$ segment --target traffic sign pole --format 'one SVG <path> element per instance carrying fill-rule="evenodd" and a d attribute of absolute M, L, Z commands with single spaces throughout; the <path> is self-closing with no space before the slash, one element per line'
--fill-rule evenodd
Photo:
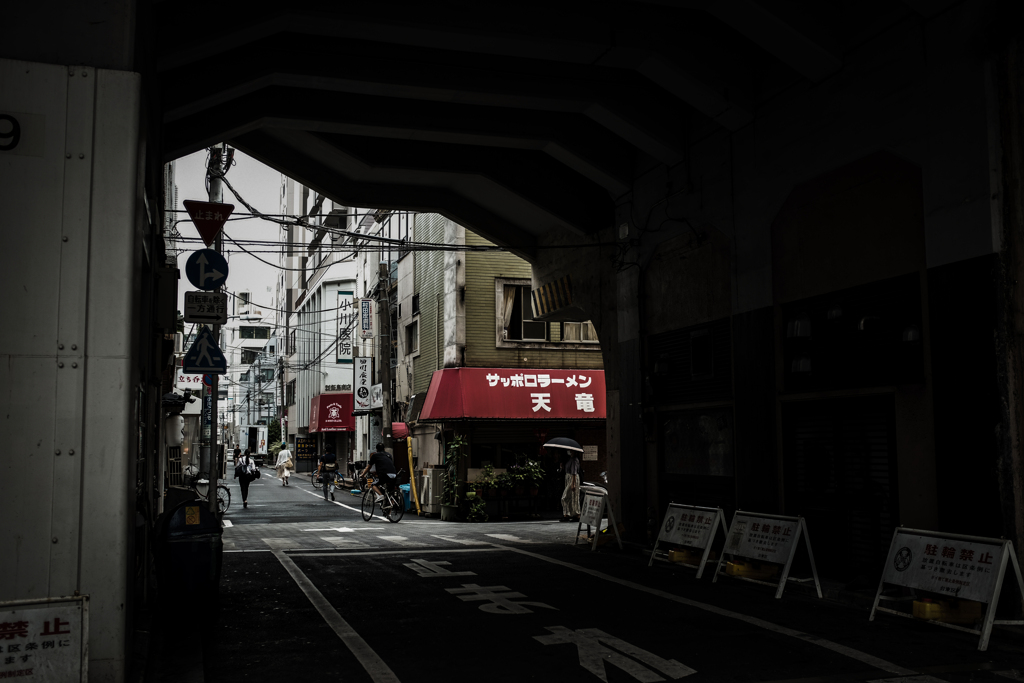
<path fill-rule="evenodd" d="M 220 473 L 221 462 L 218 456 L 219 418 L 219 375 L 213 374 L 210 388 L 212 395 L 211 428 L 210 433 L 210 484 L 208 497 L 209 509 L 212 513 L 217 513 L 217 485 Z M 210 169 L 215 171 L 209 173 L 209 201 L 221 203 L 223 199 L 223 185 L 220 175 L 223 171 L 223 157 L 224 143 L 219 143 L 212 148 L 210 158 Z M 219 255 L 222 251 L 222 231 L 217 231 L 214 249 Z M 213 331 L 214 338 L 220 346 L 220 324 L 213 324 Z"/>

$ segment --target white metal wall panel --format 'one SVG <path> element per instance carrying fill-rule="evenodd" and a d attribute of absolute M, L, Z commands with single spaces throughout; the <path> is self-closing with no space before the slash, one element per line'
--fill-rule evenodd
<path fill-rule="evenodd" d="M 0 59 L 0 113 L 14 117 L 21 127 L 21 138 L 16 148 L 0 152 L 0 215 L 4 219 L 0 235 L 1 253 L 18 256 L 6 260 L 3 275 L 4 316 L 11 324 L 0 327 L 0 415 L 5 452 L 0 461 L 0 496 L 13 521 L 0 527 L 0 576 L 0 600 L 47 598 L 49 589 L 55 445 L 54 427 L 57 363 L 57 314 L 64 165 L 65 112 L 68 82 L 67 67 Z"/>

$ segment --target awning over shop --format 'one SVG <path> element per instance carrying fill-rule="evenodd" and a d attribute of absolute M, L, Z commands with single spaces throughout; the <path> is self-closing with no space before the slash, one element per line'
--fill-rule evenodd
<path fill-rule="evenodd" d="M 332 393 L 315 396 L 311 399 L 309 433 L 351 431 L 355 431 L 355 420 L 352 415 L 353 403 L 353 395 L 349 393 Z"/>
<path fill-rule="evenodd" d="M 433 422 L 447 420 L 559 420 L 604 419 L 606 415 L 606 396 L 604 372 L 600 370 L 565 370 L 543 369 L 533 370 L 498 368 L 452 368 L 434 371 L 419 420 Z"/>

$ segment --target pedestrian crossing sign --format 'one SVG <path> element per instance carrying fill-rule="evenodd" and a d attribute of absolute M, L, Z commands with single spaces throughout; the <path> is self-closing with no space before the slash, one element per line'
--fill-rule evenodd
<path fill-rule="evenodd" d="M 227 364 L 225 357 L 208 327 L 202 327 L 184 359 L 182 372 L 189 374 L 226 374 Z"/>

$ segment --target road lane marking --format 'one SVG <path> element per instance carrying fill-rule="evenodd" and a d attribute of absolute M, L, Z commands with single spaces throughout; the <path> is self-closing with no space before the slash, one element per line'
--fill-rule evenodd
<path fill-rule="evenodd" d="M 460 539 L 452 536 L 438 535 L 434 534 L 432 537 L 459 544 L 466 545 L 491 545 L 491 543 L 487 541 L 468 539 Z"/>
<path fill-rule="evenodd" d="M 635 660 L 639 660 L 648 666 L 675 680 L 697 673 L 694 669 L 684 665 L 675 660 L 667 660 L 610 635 L 598 629 L 582 629 L 572 630 L 563 626 L 546 627 L 550 635 L 534 636 L 535 640 L 545 645 L 566 644 L 573 644 L 577 647 L 579 663 L 585 669 L 607 683 L 606 664 L 614 665 L 637 680 L 644 683 L 665 680 Z M 622 653 L 634 658 L 625 657 Z"/>
<path fill-rule="evenodd" d="M 355 540 L 343 537 L 321 537 L 321 539 L 340 548 L 367 548 L 371 547 L 365 543 Z"/>
<path fill-rule="evenodd" d="M 358 509 L 336 501 L 325 501 L 342 507 L 350 510 L 356 512 L 362 512 Z M 307 490 L 299 486 L 299 490 L 322 499 L 324 495 L 321 493 L 315 493 L 312 491 Z"/>
<path fill-rule="evenodd" d="M 916 675 L 916 676 L 892 678 L 870 680 L 866 683 L 947 683 L 942 679 L 927 675 Z"/>
<path fill-rule="evenodd" d="M 262 538 L 263 542 L 267 544 L 271 549 L 276 550 L 298 549 L 302 547 L 300 542 L 291 539 L 283 538 Z"/>
<path fill-rule="evenodd" d="M 328 624 L 357 659 L 375 683 L 400 683 L 398 678 L 388 666 L 344 619 L 304 573 L 300 570 L 290 557 L 281 551 L 274 551 L 275 556 Z"/>
<path fill-rule="evenodd" d="M 451 562 L 445 561 L 431 562 L 424 559 L 413 559 L 411 563 L 407 563 L 402 565 L 416 572 L 418 576 L 428 578 L 462 576 L 475 576 L 477 573 L 470 571 L 464 571 L 454 572 L 445 568 L 445 566 L 450 566 Z"/>
<path fill-rule="evenodd" d="M 365 527 L 361 528 L 339 527 L 335 527 L 333 528 L 325 528 L 305 529 L 301 530 L 305 532 L 328 531 L 333 531 L 341 533 L 346 533 L 358 531 L 368 531 L 373 529 Z"/>
<path fill-rule="evenodd" d="M 378 536 L 379 539 L 391 542 L 400 545 L 408 547 L 426 547 L 425 543 L 414 541 L 410 541 L 407 537 L 399 536 Z"/>
<path fill-rule="evenodd" d="M 507 549 L 499 546 L 491 546 L 493 547 L 465 549 L 461 548 L 437 549 L 416 549 L 412 548 L 405 550 L 371 551 L 347 552 L 294 552 L 289 556 L 296 557 L 332 557 L 398 555 L 437 553 L 493 552 L 506 550 Z"/>
<path fill-rule="evenodd" d="M 795 638 L 833 651 L 884 671 L 902 676 L 916 675 L 918 672 L 897 665 L 880 658 L 834 642 L 750 616 L 679 596 L 567 562 L 515 547 L 493 544 L 499 548 L 525 555 L 574 570 L 614 583 L 728 618 L 736 619 L 764 629 Z"/>
<path fill-rule="evenodd" d="M 506 541 L 527 544 L 535 544 L 539 542 L 523 539 L 511 534 L 485 534 L 486 536 Z"/>

